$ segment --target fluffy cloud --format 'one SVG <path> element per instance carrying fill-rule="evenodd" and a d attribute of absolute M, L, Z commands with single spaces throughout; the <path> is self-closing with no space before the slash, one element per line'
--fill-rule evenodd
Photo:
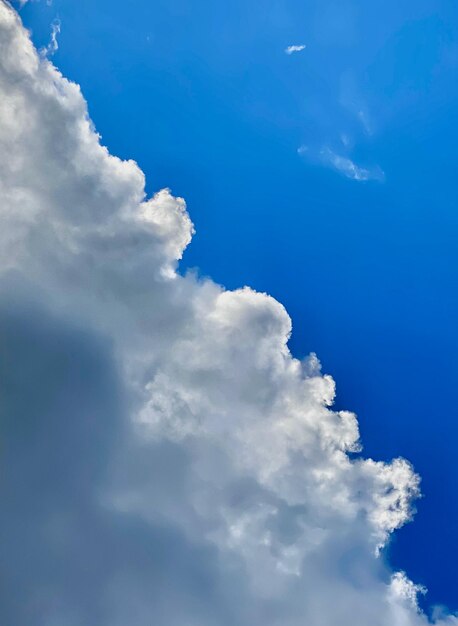
<path fill-rule="evenodd" d="M 0 189 L 2 224 L 0 235 L 0 320 L 7 364 L 2 386 L 4 419 L 3 533 L 8 545 L 3 563 L 0 620 L 12 626 L 162 625 L 321 626 L 337 623 L 347 626 L 422 626 L 428 622 L 415 601 L 420 589 L 403 574 L 391 572 L 379 554 L 392 532 L 410 519 L 419 481 L 409 464 L 401 458 L 385 464 L 360 457 L 357 422 L 353 413 L 333 411 L 334 381 L 322 373 L 316 356 L 297 361 L 287 349 L 292 324 L 283 306 L 270 297 L 246 288 L 228 292 L 212 281 L 177 273 L 178 263 L 194 232 L 184 201 L 165 189 L 146 199 L 143 174 L 134 161 L 123 161 L 109 154 L 94 129 L 78 86 L 66 80 L 48 60 L 36 53 L 14 10 L 0 0 Z M 458 618 L 445 616 L 436 623 L 458 625 Z"/>

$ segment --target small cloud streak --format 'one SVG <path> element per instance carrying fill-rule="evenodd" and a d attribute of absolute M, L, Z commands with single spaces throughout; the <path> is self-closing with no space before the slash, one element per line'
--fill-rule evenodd
<path fill-rule="evenodd" d="M 382 182 L 385 180 L 385 175 L 382 169 L 378 166 L 366 168 L 356 164 L 353 160 L 346 156 L 339 155 L 328 147 L 324 147 L 319 150 L 318 154 L 313 154 L 306 145 L 301 145 L 298 150 L 298 154 L 303 155 L 308 155 L 313 161 L 318 160 L 319 163 L 336 171 L 348 178 L 360 182 L 368 181 L 372 180 Z"/>
<path fill-rule="evenodd" d="M 41 49 L 41 54 L 46 57 L 53 56 L 57 51 L 59 47 L 57 38 L 61 31 L 61 23 L 59 19 L 55 19 L 51 25 L 51 33 L 50 40 L 47 46 Z M 47 4 L 51 1 L 48 0 Z"/>
<path fill-rule="evenodd" d="M 328 148 L 323 148 L 320 152 L 323 162 L 328 164 L 328 165 L 352 180 L 359 181 L 377 180 L 381 181 L 384 180 L 384 172 L 377 166 L 373 168 L 365 168 L 360 166 L 353 162 L 350 158 L 343 156 L 337 154 Z"/>
<path fill-rule="evenodd" d="M 286 48 L 284 52 L 288 55 L 292 55 L 294 53 L 303 51 L 306 47 L 305 43 L 300 45 L 291 45 Z"/>

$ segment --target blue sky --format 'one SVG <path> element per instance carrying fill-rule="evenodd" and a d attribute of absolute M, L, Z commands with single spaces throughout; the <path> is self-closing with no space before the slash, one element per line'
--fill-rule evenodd
<path fill-rule="evenodd" d="M 112 154 L 136 160 L 145 173 L 148 194 L 165 186 L 185 199 L 197 232 L 180 268 L 193 268 L 230 289 L 245 285 L 270 294 L 285 305 L 294 322 L 290 350 L 300 358 L 314 351 L 337 384 L 336 407 L 357 412 L 365 455 L 388 461 L 397 456 L 408 458 L 422 477 L 422 493 L 415 521 L 398 532 L 386 550 L 390 563 L 430 590 L 422 605 L 442 604 L 458 608 L 455 566 L 458 556 L 458 468 L 454 457 L 458 434 L 456 415 L 458 280 L 456 150 L 458 138 L 458 7 L 452 0 L 318 1 L 304 0 L 210 2 L 206 0 L 139 0 L 130 4 L 116 0 L 87 1 L 55 0 L 51 3 L 29 1 L 20 12 L 37 48 L 48 45 L 52 21 L 59 19 L 58 49 L 51 59 L 65 76 L 80 84 L 96 127 Z M 288 45 L 307 46 L 289 55 L 284 52 Z"/>

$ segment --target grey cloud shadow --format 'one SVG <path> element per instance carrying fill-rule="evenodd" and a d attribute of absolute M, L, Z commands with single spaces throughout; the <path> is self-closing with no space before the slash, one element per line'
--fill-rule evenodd
<path fill-rule="evenodd" d="M 72 326 L 29 301 L 6 304 L 0 295 L 0 412 L 1 420 L 0 493 L 2 504 L 0 523 L 1 562 L 0 569 L 0 623 L 10 626 L 58 626 L 108 626 L 164 624 L 234 624 L 233 607 L 236 602 L 239 616 L 243 593 L 240 580 L 223 581 L 216 550 L 208 545 L 193 545 L 177 528 L 117 511 L 104 505 L 101 493 L 120 449 L 129 437 L 126 414 L 127 401 L 109 342 L 83 329 Z M 169 461 L 177 451 L 158 446 L 154 465 L 160 481 L 178 492 L 187 463 Z"/>

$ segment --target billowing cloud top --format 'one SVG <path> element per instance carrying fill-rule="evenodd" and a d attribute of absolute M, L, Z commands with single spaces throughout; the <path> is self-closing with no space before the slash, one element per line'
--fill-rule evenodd
<path fill-rule="evenodd" d="M 146 199 L 143 174 L 134 161 L 121 161 L 100 144 L 78 86 L 66 80 L 46 58 L 37 54 L 15 11 L 0 0 L 0 170 L 1 226 L 0 324 L 7 366 L 0 391 L 3 395 L 3 539 L 8 544 L 2 560 L 1 622 L 13 626 L 219 625 L 258 626 L 421 626 L 428 622 L 417 606 L 418 589 L 403 573 L 392 574 L 380 558 L 380 548 L 411 516 L 411 501 L 418 493 L 418 477 L 402 458 L 387 464 L 359 457 L 358 424 L 353 413 L 333 411 L 334 382 L 322 373 L 314 354 L 302 362 L 292 357 L 287 346 L 292 324 L 283 306 L 267 295 L 245 288 L 229 292 L 209 280 L 177 274 L 177 265 L 194 232 L 184 201 L 165 189 Z M 450 615 L 439 623 L 458 624 Z"/>

